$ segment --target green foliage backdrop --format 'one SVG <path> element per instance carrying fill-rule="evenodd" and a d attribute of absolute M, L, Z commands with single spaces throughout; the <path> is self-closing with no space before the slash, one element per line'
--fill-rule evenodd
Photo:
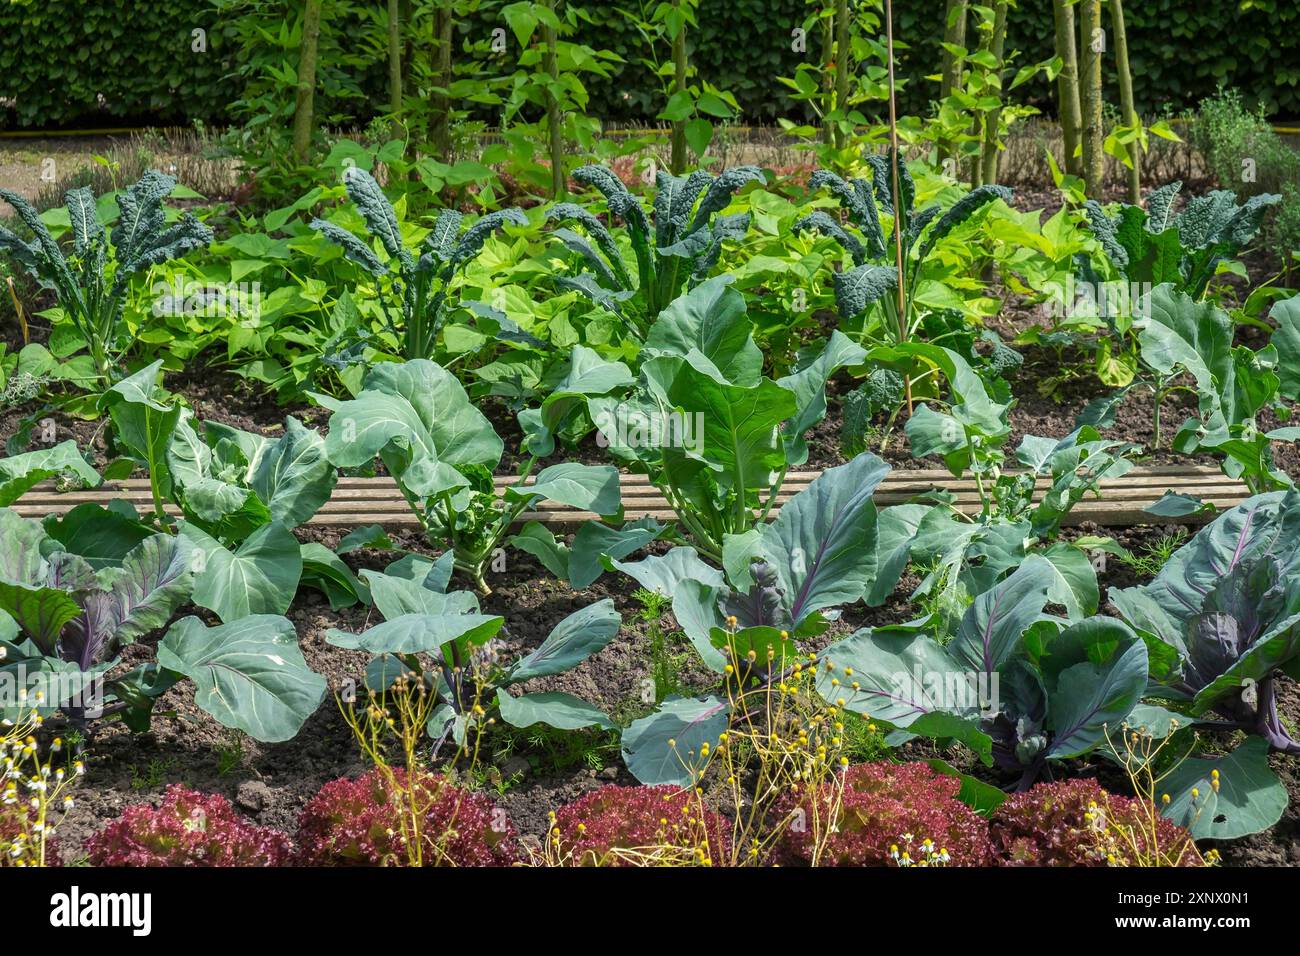
<path fill-rule="evenodd" d="M 122 0 L 48 0 L 0 5 L 0 99 L 14 103 L 0 112 L 0 124 L 34 127 L 76 124 L 223 122 L 226 108 L 239 94 L 227 24 L 206 0 L 124 4 Z M 1300 116 L 1300 5 L 1290 0 L 1246 0 L 1215 4 L 1197 0 L 1146 0 L 1126 6 L 1131 60 L 1140 111 L 1191 107 L 1222 83 L 1238 87 L 1273 115 Z M 700 26 L 691 38 L 692 56 L 705 79 L 735 93 L 749 121 L 764 122 L 796 112 L 775 80 L 820 50 L 820 38 L 809 36 L 806 55 L 792 50 L 792 33 L 811 8 L 806 0 L 701 0 Z M 592 114 L 623 122 L 648 122 L 658 108 L 635 30 L 620 9 L 638 7 L 637 0 L 587 3 L 598 25 L 584 40 L 594 47 L 611 49 L 630 61 L 611 81 L 591 80 Z M 922 110 L 937 85 L 925 78 L 937 69 L 940 2 L 896 4 L 905 111 Z M 1011 18 L 1009 46 L 1020 51 L 1021 63 L 1050 57 L 1053 30 L 1050 0 L 1023 0 Z M 488 0 L 472 20 L 459 24 L 462 37 L 482 38 L 500 23 L 497 11 L 505 1 Z M 382 63 L 357 80 L 373 90 L 372 103 L 385 103 Z M 1027 96 L 1048 107 L 1051 93 L 1042 81 L 1027 88 Z M 346 17 L 330 22 L 342 37 L 366 28 Z M 194 29 L 206 30 L 207 52 L 192 52 Z"/>

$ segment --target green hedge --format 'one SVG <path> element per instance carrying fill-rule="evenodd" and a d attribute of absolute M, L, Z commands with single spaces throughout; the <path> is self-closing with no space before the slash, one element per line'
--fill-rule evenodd
<path fill-rule="evenodd" d="M 16 101 L 0 122 L 23 126 L 104 125 L 106 121 L 173 123 L 196 119 L 221 123 L 226 106 L 239 94 L 218 23 L 206 0 L 172 0 L 124 5 L 120 0 L 37 0 L 0 7 L 0 98 Z M 1273 115 L 1300 116 L 1300 5 L 1291 0 L 1246 0 L 1239 11 L 1202 0 L 1144 0 L 1126 5 L 1138 107 L 1147 113 L 1192 106 L 1222 83 L 1240 88 Z M 807 0 L 701 0 L 700 27 L 692 36 L 692 56 L 706 78 L 736 94 L 751 122 L 765 122 L 796 112 L 774 77 L 791 74 L 804 55 L 791 51 L 791 31 L 808 12 Z M 615 2 L 588 3 L 599 24 L 586 42 L 621 53 L 629 62 L 612 81 L 590 82 L 593 113 L 620 122 L 649 122 L 658 108 L 657 83 L 641 63 L 638 36 Z M 923 110 L 936 85 L 924 77 L 936 70 L 940 0 L 897 6 L 904 111 Z M 1021 64 L 1050 57 L 1053 32 L 1050 0 L 1021 0 L 1011 19 L 1010 45 L 1020 51 Z M 461 31 L 477 36 L 499 24 L 499 2 L 489 3 Z M 1042 81 L 1025 90 L 1029 98 L 1050 109 L 1051 90 Z M 191 53 L 192 29 L 207 29 L 208 52 Z M 809 55 L 816 56 L 820 40 L 809 38 Z M 375 103 L 385 102 L 382 89 L 376 88 Z"/>
<path fill-rule="evenodd" d="M 69 125 L 184 124 L 191 118 L 219 119 L 226 105 L 238 94 L 238 85 L 223 78 L 228 69 L 222 58 L 220 30 L 212 28 L 214 17 L 204 0 L 145 2 L 117 0 L 42 0 L 13 4 L 0 2 L 0 99 L 16 101 L 0 124 L 42 128 Z M 207 53 L 192 53 L 192 29 L 207 30 Z"/>

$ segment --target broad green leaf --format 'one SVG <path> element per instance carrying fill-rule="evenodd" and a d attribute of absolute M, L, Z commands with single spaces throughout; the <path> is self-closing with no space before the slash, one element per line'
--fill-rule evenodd
<path fill-rule="evenodd" d="M 67 476 L 78 480 L 86 486 L 95 487 L 101 483 L 100 475 L 82 457 L 74 440 L 69 439 L 51 448 L 33 451 L 18 455 L 0 458 L 0 508 L 12 504 L 39 482 L 61 476 Z"/>
<path fill-rule="evenodd" d="M 293 625 L 281 616 L 256 614 L 209 629 L 196 617 L 185 617 L 172 626 L 158 647 L 158 661 L 163 667 L 189 677 L 195 684 L 195 702 L 223 725 L 240 730 L 261 741 L 278 742 L 292 738 L 323 701 L 327 685 L 324 679 L 309 669 L 301 653 Z"/>
<path fill-rule="evenodd" d="M 847 464 L 826 470 L 782 508 L 776 520 L 760 528 L 762 550 L 774 568 L 795 627 L 814 611 L 860 600 L 873 588 L 878 568 L 876 509 L 871 496 L 890 469 L 886 463 L 870 453 L 863 453 Z"/>
<path fill-rule="evenodd" d="M 291 533 L 276 521 L 256 531 L 232 553 L 202 530 L 189 523 L 182 526 L 181 537 L 200 554 L 194 558 L 195 578 L 193 602 L 215 611 L 224 623 L 229 623 L 250 615 L 283 614 L 291 604 L 302 573 L 302 558 L 299 543 Z"/>
<path fill-rule="evenodd" d="M 574 730 L 593 726 L 603 729 L 611 729 L 615 726 L 608 716 L 594 706 L 571 695 L 559 692 L 544 692 L 513 697 L 503 689 L 497 689 L 497 702 L 502 719 L 513 726 L 523 728 L 541 723 L 563 730 Z"/>
<path fill-rule="evenodd" d="M 327 642 L 339 647 L 363 650 L 373 654 L 403 654 L 424 653 L 437 654 L 446 645 L 480 645 L 494 637 L 504 625 L 504 618 L 476 613 L 451 613 L 433 614 L 409 613 L 380 623 L 358 635 L 331 629 L 326 635 Z"/>
<path fill-rule="evenodd" d="M 701 743 L 716 745 L 719 736 L 728 727 L 729 707 L 726 701 L 712 696 L 699 698 L 670 697 L 651 715 L 634 721 L 622 734 L 622 750 L 626 766 L 639 782 L 646 785 L 670 784 L 678 787 L 693 786 L 706 760 L 699 756 Z"/>
<path fill-rule="evenodd" d="M 573 612 L 555 626 L 541 645 L 520 659 L 510 668 L 507 679 L 511 683 L 562 673 L 571 669 L 606 646 L 617 634 L 621 626 L 621 618 L 611 599 L 606 599 Z"/>
<path fill-rule="evenodd" d="M 1268 743 L 1262 737 L 1249 737 L 1231 753 L 1224 756 L 1186 759 L 1160 781 L 1161 796 L 1168 794 L 1171 801 L 1162 807 L 1163 815 L 1189 830 L 1195 839 L 1235 839 L 1265 830 L 1277 823 L 1289 803 L 1286 789 L 1268 765 Z M 1218 792 L 1213 787 L 1213 773 L 1218 770 Z"/>

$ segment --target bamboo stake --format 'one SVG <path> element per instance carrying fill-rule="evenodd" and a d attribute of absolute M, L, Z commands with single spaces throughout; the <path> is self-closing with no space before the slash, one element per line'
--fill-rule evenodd
<path fill-rule="evenodd" d="M 897 276 L 897 301 L 899 338 L 900 344 L 905 343 L 908 337 L 908 320 L 906 309 L 904 256 L 903 251 L 901 193 L 899 179 L 899 164 L 902 160 L 899 149 L 896 108 L 896 95 L 894 61 L 894 45 L 892 27 L 892 0 L 885 0 L 885 17 L 887 37 L 889 112 L 889 126 L 892 155 L 891 168 L 891 187 L 894 212 L 894 228 Z M 910 375 L 904 377 L 907 408 L 910 416 L 913 408 Z"/>

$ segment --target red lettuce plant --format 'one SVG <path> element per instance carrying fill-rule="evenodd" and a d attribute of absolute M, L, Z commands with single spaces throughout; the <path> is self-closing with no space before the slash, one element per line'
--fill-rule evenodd
<path fill-rule="evenodd" d="M 410 866 L 414 854 L 403 843 L 403 806 L 420 807 L 420 846 L 415 854 L 424 866 L 509 866 L 519 858 L 516 833 L 507 816 L 485 796 L 455 786 L 440 775 L 423 773 L 413 785 L 408 785 L 406 771 L 392 767 L 393 788 L 380 770 L 373 770 L 358 779 L 341 778 L 328 783 L 308 803 L 299 817 L 297 862 L 303 866 Z"/>
<path fill-rule="evenodd" d="M 946 851 L 948 865 L 965 866 L 989 865 L 993 859 L 986 821 L 958 799 L 960 779 L 934 771 L 927 763 L 862 763 L 845 770 L 842 793 L 837 785 L 823 785 L 814 796 L 809 794 L 789 795 L 773 809 L 783 817 L 795 813 L 774 847 L 773 862 L 785 865 L 852 866 L 890 865 L 906 851 L 919 863 L 925 841 L 931 841 L 936 853 Z"/>
<path fill-rule="evenodd" d="M 1136 799 L 1107 793 L 1094 779 L 1077 779 L 1036 785 L 1027 791 L 1011 795 L 991 816 L 991 836 L 1002 866 L 1085 866 L 1169 864 L 1200 866 L 1203 862 L 1187 831 Z"/>
<path fill-rule="evenodd" d="M 143 804 L 130 807 L 88 840 L 87 849 L 91 865 L 146 867 L 171 866 L 249 867 L 283 866 L 289 862 L 291 851 L 289 838 L 272 828 L 253 825 L 241 817 L 221 795 L 200 793 L 175 784 L 166 789 L 161 805 L 156 808 Z"/>
<path fill-rule="evenodd" d="M 670 785 L 628 787 L 611 785 L 598 789 L 559 809 L 555 814 L 549 839 L 554 847 L 557 837 L 559 854 L 568 864 L 582 866 L 626 866 L 666 864 L 676 859 L 714 865 L 728 859 L 730 823 L 718 813 L 702 808 L 692 793 Z"/>

